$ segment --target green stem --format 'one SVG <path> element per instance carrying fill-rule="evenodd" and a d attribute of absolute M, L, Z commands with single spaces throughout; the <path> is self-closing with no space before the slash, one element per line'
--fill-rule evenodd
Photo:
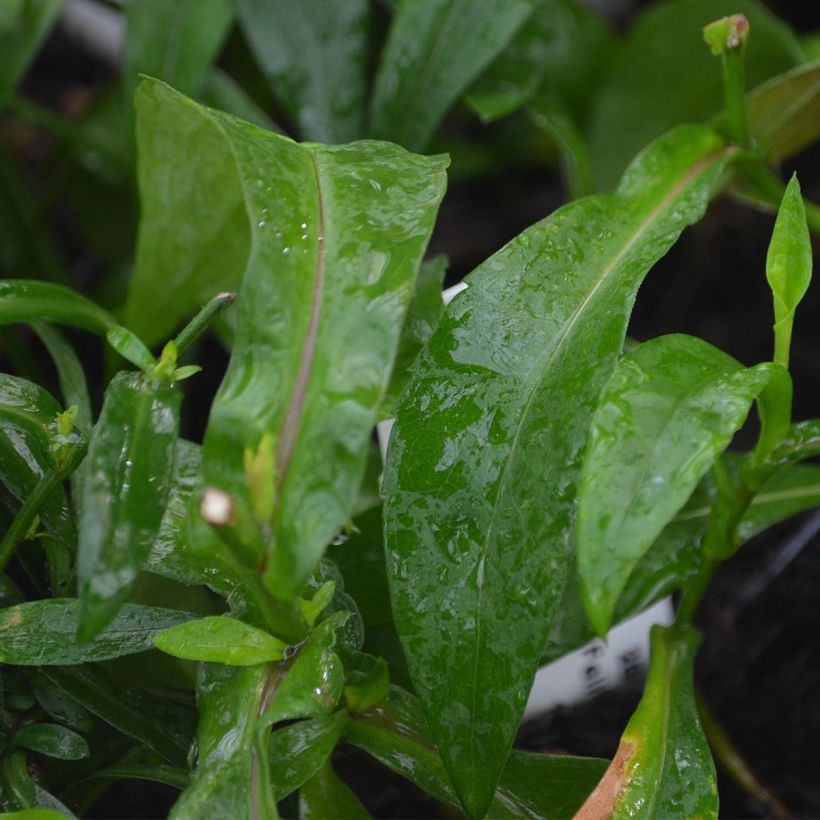
<path fill-rule="evenodd" d="M 211 299 L 176 337 L 174 341 L 178 357 L 183 354 L 235 300 L 235 293 L 221 292 Z"/>
<path fill-rule="evenodd" d="M 763 803 L 770 809 L 771 816 L 775 818 L 784 818 L 793 817 L 792 813 L 771 790 L 760 781 L 719 722 L 705 703 L 699 691 L 695 690 L 696 703 L 702 726 L 710 747 L 716 759 L 734 782 L 754 799 Z"/>
<path fill-rule="evenodd" d="M 691 625 L 698 608 L 711 582 L 717 563 L 705 557 L 696 576 L 685 591 L 677 611 L 676 620 L 676 625 Z"/>
<path fill-rule="evenodd" d="M 746 113 L 745 88 L 744 46 L 734 48 L 727 48 L 722 57 L 726 117 L 728 134 L 732 140 L 742 147 L 749 147 L 749 137 Z"/>
<path fill-rule="evenodd" d="M 16 515 L 11 525 L 0 542 L 0 572 L 4 571 L 19 544 L 24 540 L 34 521 L 51 492 L 78 467 L 85 455 L 88 443 L 76 444 L 65 463 L 46 472 L 40 479 Z"/>

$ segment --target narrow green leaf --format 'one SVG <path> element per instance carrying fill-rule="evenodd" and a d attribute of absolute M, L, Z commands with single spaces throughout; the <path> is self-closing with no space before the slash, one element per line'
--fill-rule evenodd
<path fill-rule="evenodd" d="M 636 565 L 674 515 L 682 508 L 700 480 L 745 421 L 752 403 L 768 381 L 769 365 L 746 369 L 722 351 L 695 337 L 670 334 L 638 346 L 620 361 L 602 396 L 592 424 L 578 489 L 577 559 L 585 605 L 592 624 L 601 636 L 608 632 L 618 598 Z"/>
<path fill-rule="evenodd" d="M 622 48 L 617 52 L 596 93 L 590 113 L 587 132 L 595 182 L 597 190 L 609 190 L 614 186 L 622 170 L 641 147 L 679 123 L 707 121 L 721 110 L 723 103 L 721 72 L 703 41 L 702 29 L 705 24 L 721 16 L 741 13 L 748 19 L 752 33 L 745 51 L 746 78 L 750 88 L 797 66 L 803 59 L 802 50 L 795 34 L 757 0 L 676 0 L 648 6 L 638 18 Z"/>
<path fill-rule="evenodd" d="M 531 12 L 531 6 L 520 0 L 428 0 L 422 3 L 406 0 L 399 5 L 392 22 L 375 81 L 370 114 L 370 128 L 374 137 L 394 141 L 413 151 L 424 150 L 447 111 L 462 93 L 501 52 Z"/>
<path fill-rule="evenodd" d="M 77 760 L 86 757 L 90 754 L 88 746 L 84 738 L 69 728 L 55 724 L 40 723 L 26 726 L 16 732 L 13 738 L 13 744 L 18 747 L 25 748 L 40 754 L 63 760 Z"/>
<path fill-rule="evenodd" d="M 360 672 L 351 676 L 344 688 L 345 703 L 352 712 L 363 712 L 370 708 L 379 704 L 388 697 L 390 689 L 390 679 L 387 662 L 384 658 L 373 658 L 372 667 L 365 672 Z"/>
<path fill-rule="evenodd" d="M 60 688 L 37 670 L 32 672 L 32 690 L 39 704 L 45 712 L 58 721 L 80 732 L 89 732 L 93 730 L 94 724 L 86 710 Z"/>
<path fill-rule="evenodd" d="M 110 345 L 118 354 L 144 372 L 148 372 L 156 363 L 154 356 L 138 336 L 123 326 L 116 326 L 109 329 L 106 334 L 106 339 Z"/>
<path fill-rule="evenodd" d="M 181 611 L 126 604 L 110 624 L 91 641 L 82 643 L 77 642 L 75 636 L 81 602 L 75 599 L 50 599 L 19 604 L 0 611 L 0 662 L 16 665 L 70 665 L 102 660 L 145 651 L 152 648 L 153 636 L 167 627 L 189 620 L 193 615 Z"/>
<path fill-rule="evenodd" d="M 144 780 L 164 784 L 182 790 L 189 785 L 190 777 L 187 771 L 160 764 L 126 764 L 116 765 L 97 770 L 87 775 L 81 783 L 91 782 L 99 780 Z"/>
<path fill-rule="evenodd" d="M 710 130 L 689 125 L 675 130 L 652 145 L 633 162 L 615 196 L 592 197 L 571 203 L 525 231 L 469 275 L 467 290 L 456 297 L 422 353 L 398 409 L 385 472 L 385 530 L 393 610 L 411 673 L 451 776 L 469 813 L 479 815 L 486 809 L 523 712 L 530 686 L 560 599 L 571 554 L 569 537 L 574 521 L 574 492 L 581 454 L 599 395 L 619 359 L 634 295 L 648 270 L 669 248 L 686 225 L 699 219 L 733 152 Z"/>
<path fill-rule="evenodd" d="M 784 195 L 777 217 L 767 256 L 766 271 L 767 280 L 774 296 L 775 332 L 775 350 L 774 361 L 788 369 L 789 353 L 795 310 L 808 289 L 812 273 L 812 250 L 804 206 L 797 177 L 793 175 Z"/>
<path fill-rule="evenodd" d="M 197 687 L 197 703 L 200 715 L 197 737 L 198 760 L 192 783 L 181 795 L 169 816 L 174 820 L 220 817 L 257 817 L 261 820 L 276 816 L 274 803 L 271 811 L 272 795 L 260 792 L 263 766 L 267 771 L 268 761 L 259 759 L 256 747 L 257 719 L 263 704 L 278 684 L 281 675 L 265 665 L 234 667 L 216 664 L 201 664 Z"/>
<path fill-rule="evenodd" d="M 364 100 L 372 8 L 370 0 L 305 0 L 295 3 L 284 0 L 236 0 L 240 22 L 244 33 L 277 98 L 303 139 L 331 144 L 348 142 L 362 137 Z"/>
<path fill-rule="evenodd" d="M 154 644 L 158 649 L 173 656 L 190 660 L 221 663 L 236 666 L 248 666 L 282 659 L 288 645 L 271 635 L 236 619 L 225 616 L 213 616 L 186 622 L 169 628 L 155 635 Z"/>
<path fill-rule="evenodd" d="M 164 0 L 141 0 L 126 7 L 126 36 L 122 77 L 125 104 L 130 108 L 139 73 L 154 76 L 187 94 L 196 93 L 218 55 L 233 19 L 234 13 L 230 0 L 179 0 L 171 4 Z"/>
<path fill-rule="evenodd" d="M 304 820 L 360 820 L 371 816 L 351 789 L 337 776 L 328 761 L 302 788 L 299 797 L 299 815 Z"/>
<path fill-rule="evenodd" d="M 351 719 L 345 732 L 345 741 L 367 752 L 391 770 L 413 782 L 425 791 L 455 809 L 459 809 L 459 800 L 450 782 L 444 765 L 430 736 L 421 706 L 414 697 L 393 686 L 389 701 Z M 520 818 L 571 817 L 606 768 L 606 761 L 590 758 L 537 755 L 514 750 L 507 761 L 498 789 L 487 811 L 487 816 L 494 818 Z"/>
<path fill-rule="evenodd" d="M 781 465 L 790 464 L 820 455 L 820 420 L 813 419 L 796 423 L 792 425 L 781 443 L 771 456 L 771 462 Z"/>
<path fill-rule="evenodd" d="M 0 324 L 19 322 L 30 322 L 39 320 L 74 326 L 101 335 L 115 325 L 115 320 L 105 310 L 69 288 L 60 285 L 30 280 L 0 280 Z"/>
<path fill-rule="evenodd" d="M 137 373 L 121 372 L 108 385 L 100 417 L 92 433 L 85 465 L 78 550 L 77 571 L 81 612 L 78 635 L 86 639 L 92 637 L 113 618 L 128 595 L 160 529 L 172 479 L 178 432 L 181 391 L 172 385 L 154 382 Z"/>
<path fill-rule="evenodd" d="M 275 731 L 271 737 L 269 747 L 269 757 L 271 769 L 271 778 L 275 799 L 279 802 L 298 789 L 318 772 L 329 759 L 349 719 L 345 711 L 341 710 L 330 715 L 296 722 Z"/>
<path fill-rule="evenodd" d="M 694 658 L 701 639 L 695 629 L 678 627 L 662 628 L 657 626 L 652 629 L 650 663 L 646 687 L 640 703 L 624 732 L 615 758 L 599 784 L 576 816 L 581 820 L 600 817 L 627 818 L 640 814 L 649 817 L 679 816 L 683 817 L 718 818 L 718 799 L 715 767 L 698 717 L 693 690 Z"/>
<path fill-rule="evenodd" d="M 65 0 L 5 0 L 0 6 L 0 104 L 5 103 L 6 99 L 24 74 L 42 41 L 55 21 L 63 6 Z"/>
<path fill-rule="evenodd" d="M 608 50 L 610 35 L 604 22 L 596 13 L 572 0 L 534 0 L 534 10 L 499 56 L 490 64 L 468 91 L 464 101 L 487 123 L 510 114 L 534 98 L 539 91 L 547 91 L 554 100 L 575 114 L 581 114 L 586 108 Z"/>
<path fill-rule="evenodd" d="M 177 703 L 169 703 L 143 690 L 125 688 L 106 674 L 104 668 L 85 665 L 63 668 L 44 667 L 41 674 L 83 707 L 127 736 L 137 739 L 177 768 L 187 769 L 187 757 L 192 738 L 195 718 L 192 710 Z M 132 630 L 141 634 L 139 625 L 132 624 Z M 147 630 L 152 636 L 157 630 L 152 626 Z M 171 620 L 165 617 L 163 627 Z"/>

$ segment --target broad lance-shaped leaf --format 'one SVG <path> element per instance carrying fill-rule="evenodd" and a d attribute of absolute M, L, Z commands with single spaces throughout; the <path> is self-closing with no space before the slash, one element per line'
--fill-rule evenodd
<path fill-rule="evenodd" d="M 420 703 L 411 695 L 394 686 L 388 701 L 361 714 L 352 716 L 345 730 L 345 741 L 365 751 L 387 767 L 451 807 L 459 809 L 459 800 L 450 782 L 446 769 L 430 736 Z M 594 758 L 532 754 L 514 749 L 507 762 L 498 788 L 486 815 L 492 818 L 518 818 L 571 817 L 606 769 L 606 761 Z"/>
<path fill-rule="evenodd" d="M 48 599 L 20 604 L 0 611 L 0 662 L 15 665 L 37 666 L 82 664 L 145 651 L 152 648 L 154 635 L 171 626 L 189 620 L 195 616 L 181 611 L 130 604 L 124 605 L 119 614 L 93 641 L 78 643 L 75 636 L 81 603 L 75 599 Z"/>
<path fill-rule="evenodd" d="M 46 756 L 66 760 L 76 760 L 89 756 L 89 748 L 83 737 L 70 729 L 56 724 L 42 723 L 25 726 L 15 733 L 12 744 L 19 747 L 25 748 Z"/>
<path fill-rule="evenodd" d="M 700 480 L 743 423 L 753 401 L 769 380 L 770 365 L 746 369 L 724 352 L 693 336 L 671 335 L 658 338 L 634 348 L 619 363 L 602 396 L 592 424 L 578 489 L 577 559 L 585 605 L 592 624 L 604 636 L 610 627 L 615 605 L 634 567 L 690 496 Z"/>
<path fill-rule="evenodd" d="M 733 152 L 709 129 L 685 125 L 653 144 L 632 163 L 615 196 L 595 196 L 572 203 L 524 232 L 478 268 L 453 302 L 419 358 L 399 407 L 385 471 L 385 531 L 394 614 L 413 679 L 453 781 L 469 813 L 480 816 L 487 807 L 523 711 L 530 685 L 561 595 L 568 561 L 580 454 L 600 394 L 622 350 L 628 316 L 642 278 L 688 224 L 699 219 Z"/>
<path fill-rule="evenodd" d="M 243 31 L 274 92 L 303 139 L 331 144 L 345 143 L 361 137 L 364 123 L 363 107 L 372 10 L 372 3 L 368 0 L 307 0 L 296 3 L 289 0 L 235 0 Z"/>
<path fill-rule="evenodd" d="M 373 136 L 394 141 L 412 150 L 424 150 L 447 111 L 460 95 L 499 54 L 532 11 L 531 5 L 520 0 L 425 0 L 425 2 L 402 2 L 395 13 L 375 81 L 370 114 L 370 129 Z"/>
<path fill-rule="evenodd" d="M 787 368 L 795 310 L 808 289 L 812 274 L 812 249 L 806 218 L 805 209 L 796 175 L 794 175 L 788 185 L 779 209 L 767 255 L 766 276 L 774 298 L 775 361 Z"/>
<path fill-rule="evenodd" d="M 651 634 L 650 664 L 645 690 L 640 703 L 623 734 L 616 755 L 601 781 L 576 816 L 577 820 L 595 820 L 602 817 L 614 818 L 657 817 L 718 818 L 718 798 L 715 768 L 698 716 L 694 696 L 694 658 L 700 642 L 700 635 L 691 627 L 655 627 Z"/>
<path fill-rule="evenodd" d="M 234 186 L 243 192 L 252 243 L 237 305 L 238 325 L 229 368 L 212 408 L 203 451 L 204 484 L 231 494 L 242 516 L 262 515 L 259 500 L 268 494 L 266 470 L 251 498 L 244 455 L 275 446 L 274 519 L 269 523 L 275 546 L 267 557 L 265 580 L 276 595 L 291 596 L 304 583 L 325 547 L 349 516 L 364 463 L 379 401 L 386 385 L 416 273 L 444 188 L 446 159 L 417 157 L 396 146 L 372 142 L 333 147 L 299 144 L 199 106 L 157 82 L 143 82 L 137 97 L 145 120 L 175 121 L 191 131 L 212 132 L 233 152 Z M 183 248 L 186 260 L 208 254 L 213 233 L 193 234 Z M 184 181 L 189 191 L 204 187 L 206 196 L 213 194 L 206 179 Z M 179 173 L 198 176 L 201 164 L 189 162 Z"/>
<path fill-rule="evenodd" d="M 78 546 L 77 573 L 81 611 L 78 634 L 83 639 L 90 639 L 113 618 L 128 595 L 160 529 L 172 480 L 178 434 L 181 393 L 178 387 L 132 372 L 121 372 L 109 383 L 100 417 L 92 433 L 88 454 L 83 469 L 83 492 Z"/>

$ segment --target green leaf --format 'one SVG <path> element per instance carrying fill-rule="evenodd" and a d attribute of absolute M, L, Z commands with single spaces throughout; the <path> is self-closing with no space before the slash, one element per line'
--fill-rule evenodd
<path fill-rule="evenodd" d="M 792 424 L 784 439 L 771 456 L 771 461 L 779 465 L 790 464 L 820 455 L 820 420 L 814 419 Z"/>
<path fill-rule="evenodd" d="M 5 0 L 0 6 L 0 104 L 4 103 L 24 74 L 44 38 L 55 21 L 63 6 L 65 0 Z"/>
<path fill-rule="evenodd" d="M 0 662 L 15 665 L 72 665 L 118 657 L 151 649 L 154 635 L 168 627 L 188 620 L 194 616 L 181 611 L 126 604 L 110 624 L 91 641 L 80 643 L 75 638 L 80 602 L 75 599 L 50 599 L 23 603 L 0 611 Z"/>
<path fill-rule="evenodd" d="M 82 783 L 100 780 L 143 780 L 165 784 L 180 790 L 186 788 L 190 781 L 187 771 L 165 765 L 151 764 L 126 763 L 126 764 L 110 766 L 94 771 L 85 777 Z"/>
<path fill-rule="evenodd" d="M 125 688 L 107 675 L 102 667 L 85 665 L 65 668 L 44 668 L 41 673 L 50 681 L 84 708 L 126 735 L 137 739 L 177 768 L 187 769 L 187 757 L 193 734 L 193 711 L 177 703 L 169 703 L 143 690 Z M 135 633 L 140 629 L 140 625 L 131 625 Z M 157 631 L 151 627 L 150 635 Z M 171 620 L 166 617 L 165 626 Z"/>
<path fill-rule="evenodd" d="M 92 637 L 113 618 L 128 595 L 160 529 L 172 479 L 178 432 L 181 392 L 172 385 L 152 381 L 137 373 L 121 372 L 109 383 L 100 417 L 93 431 L 85 464 L 78 550 L 77 571 L 81 614 L 77 634 L 84 639 Z"/>
<path fill-rule="evenodd" d="M 502 51 L 531 12 L 531 7 L 520 0 L 428 0 L 424 2 L 404 0 L 399 6 L 393 19 L 375 80 L 370 113 L 370 126 L 373 136 L 395 142 L 415 151 L 424 150 L 447 111 L 463 92 Z"/>
<path fill-rule="evenodd" d="M 34 670 L 31 677 L 32 689 L 37 701 L 44 711 L 56 720 L 78 731 L 89 732 L 93 730 L 94 724 L 87 711 L 59 687 L 38 671 Z"/>
<path fill-rule="evenodd" d="M 793 156 L 815 141 L 820 135 L 820 61 L 808 65 L 804 65 L 777 76 L 746 94 L 746 109 L 750 137 L 755 150 L 764 156 L 767 161 L 774 164 Z M 722 116 L 713 121 L 716 128 L 722 127 Z"/>
<path fill-rule="evenodd" d="M 347 714 L 343 709 L 330 715 L 296 722 L 275 731 L 271 737 L 269 747 L 269 757 L 271 769 L 271 778 L 275 799 L 281 801 L 298 789 L 318 772 L 330 757 L 349 719 Z"/>
<path fill-rule="evenodd" d="M 248 666 L 282 659 L 288 645 L 271 635 L 236 619 L 225 616 L 212 616 L 182 623 L 158 633 L 154 638 L 154 645 L 163 652 L 184 659 L 220 663 L 236 666 Z"/>
<path fill-rule="evenodd" d="M 777 217 L 767 256 L 766 276 L 774 298 L 775 361 L 784 367 L 788 367 L 789 353 L 795 310 L 805 294 L 811 281 L 812 269 L 812 250 L 805 210 L 797 177 L 793 175 L 784 195 Z"/>
<path fill-rule="evenodd" d="M 444 311 L 444 302 L 442 296 L 444 278 L 449 261 L 445 255 L 438 255 L 421 264 L 416 282 L 415 290 L 406 315 L 402 329 L 397 354 L 387 392 L 383 400 L 380 416 L 385 418 L 392 415 L 393 409 L 409 379 L 411 367 L 421 349 L 431 335 Z"/>
<path fill-rule="evenodd" d="M 186 94 L 197 93 L 210 68 L 218 56 L 235 14 L 230 0 L 179 0 L 173 4 L 161 0 L 140 0 L 126 7 L 126 36 L 122 77 L 124 98 L 129 110 L 139 74 L 150 75 L 166 82 Z"/>
<path fill-rule="evenodd" d="M 206 585 L 225 598 L 231 597 L 242 584 L 238 570 L 223 550 L 215 550 L 200 540 L 188 538 L 187 521 L 193 496 L 198 484 L 201 461 L 201 448 L 197 444 L 181 439 L 177 443 L 173 477 L 170 484 L 167 504 L 159 530 L 153 542 L 149 556 L 143 566 L 144 570 L 173 580 L 187 586 Z"/>
<path fill-rule="evenodd" d="M 299 797 L 299 816 L 304 820 L 358 820 L 371 817 L 354 793 L 335 773 L 329 761 L 302 787 Z"/>
<path fill-rule="evenodd" d="M 596 789 L 579 812 L 578 817 L 596 817 L 629 818 L 639 814 L 649 817 L 679 816 L 684 817 L 718 818 L 718 799 L 715 769 L 696 709 L 693 687 L 694 659 L 700 640 L 698 633 L 690 627 L 663 628 L 654 626 L 651 636 L 650 664 L 646 686 L 640 704 L 623 733 L 615 758 Z"/>
<path fill-rule="evenodd" d="M 65 820 L 66 817 L 71 817 L 74 815 L 68 815 L 57 810 L 44 808 L 34 808 L 4 813 L 0 816 L 9 820 Z"/>
<path fill-rule="evenodd" d="M 266 698 L 270 697 L 280 679 L 280 673 L 265 665 L 234 667 L 217 664 L 201 664 L 197 687 L 197 702 L 200 718 L 197 734 L 198 761 L 192 784 L 185 790 L 171 812 L 172 820 L 193 818 L 232 817 L 276 817 L 275 803 L 271 812 L 272 796 L 261 788 L 263 766 L 267 770 L 267 759 L 260 760 L 256 746 L 257 719 Z"/>
<path fill-rule="evenodd" d="M 248 93 L 233 77 L 216 67 L 207 77 L 199 97 L 206 105 L 231 114 L 269 131 L 281 132 L 269 115 Z"/>
<path fill-rule="evenodd" d="M 607 634 L 618 599 L 633 570 L 667 524 L 684 505 L 698 483 L 743 424 L 753 401 L 769 380 L 769 365 L 746 369 L 728 355 L 698 338 L 682 335 L 663 336 L 636 347 L 620 361 L 601 398 L 594 418 L 579 483 L 576 537 L 578 566 L 587 613 L 599 636 Z"/>
<path fill-rule="evenodd" d="M 276 96 L 303 139 L 330 144 L 348 142 L 362 137 L 363 112 L 372 6 L 369 0 L 307 0 L 297 3 L 285 0 L 235 0 L 243 31 Z"/>
<path fill-rule="evenodd" d="M 749 86 L 753 87 L 798 65 L 804 59 L 797 37 L 757 0 L 676 0 L 649 6 L 636 22 L 623 46 L 614 58 L 595 96 L 587 132 L 596 188 L 609 191 L 632 156 L 645 144 L 679 123 L 706 121 L 721 109 L 723 101 L 721 73 L 703 41 L 702 26 L 721 16 L 742 13 L 749 19 L 751 35 L 745 50 L 746 75 Z"/>
<path fill-rule="evenodd" d="M 544 90 L 558 103 L 568 106 L 573 113 L 582 114 L 597 81 L 603 59 L 608 50 L 609 33 L 605 24 L 594 12 L 571 0 L 535 0 L 534 10 L 499 56 L 490 64 L 468 91 L 464 101 L 486 122 L 491 122 L 512 113 Z"/>
<path fill-rule="evenodd" d="M 119 355 L 144 372 L 148 372 L 156 363 L 154 356 L 138 336 L 123 326 L 116 326 L 109 329 L 106 334 L 106 339 L 109 344 Z"/>
<path fill-rule="evenodd" d="M 19 322 L 30 322 L 40 320 L 77 327 L 101 335 L 115 325 L 115 320 L 105 310 L 69 288 L 60 285 L 30 280 L 0 280 L 0 324 Z"/>
<path fill-rule="evenodd" d="M 51 395 L 34 383 L 10 375 L 0 374 L 0 482 L 6 487 L 13 498 L 22 505 L 56 467 L 54 441 L 57 430 L 57 417 L 62 409 Z M 51 490 L 38 512 L 45 529 L 57 537 L 69 550 L 76 541 L 76 527 L 62 485 Z"/>
<path fill-rule="evenodd" d="M 389 701 L 351 719 L 345 732 L 345 741 L 367 752 L 388 768 L 411 781 L 428 793 L 455 809 L 459 809 L 459 800 L 432 740 L 419 701 L 394 686 Z M 537 755 L 514 750 L 507 761 L 498 789 L 487 811 L 487 817 L 498 818 L 571 817 L 606 768 L 606 761 L 589 758 Z"/>
<path fill-rule="evenodd" d="M 592 197 L 570 204 L 525 231 L 469 275 L 468 288 L 454 299 L 415 366 L 413 377 L 399 406 L 385 470 L 385 530 L 393 610 L 414 683 L 451 776 L 470 814 L 484 813 L 520 720 L 534 674 L 560 599 L 571 554 L 569 537 L 574 521 L 574 492 L 581 453 L 599 396 L 619 358 L 635 293 L 648 270 L 671 246 L 684 226 L 699 219 L 733 152 L 710 130 L 689 125 L 675 130 L 642 152 L 627 172 L 615 196 Z"/>
<path fill-rule="evenodd" d="M 350 678 L 344 689 L 345 704 L 353 712 L 363 712 L 370 708 L 379 704 L 388 697 L 390 689 L 390 679 L 387 662 L 384 658 L 374 658 L 371 668 L 364 672 L 360 672 Z"/>
<path fill-rule="evenodd" d="M 26 726 L 16 732 L 13 739 L 13 744 L 18 747 L 25 748 L 40 754 L 63 760 L 77 760 L 86 757 L 90 754 L 88 746 L 84 738 L 72 730 L 60 725 L 40 723 Z"/>
<path fill-rule="evenodd" d="M 192 115 L 206 131 L 209 124 L 236 150 L 239 181 L 247 193 L 254 243 L 237 305 L 238 327 L 229 369 L 212 408 L 203 454 L 204 483 L 230 494 L 237 505 L 239 518 L 252 518 L 243 454 L 246 448 L 256 452 L 264 435 L 276 441 L 276 510 L 272 527 L 276 548 L 267 556 L 266 583 L 280 598 L 297 594 L 325 547 L 349 516 L 366 456 L 377 407 L 386 383 L 414 277 L 443 191 L 445 159 L 415 157 L 394 146 L 368 142 L 348 147 L 303 146 L 196 106 L 158 83 L 143 84 L 139 103 L 177 121 Z M 267 183 L 258 175 L 264 167 Z"/>

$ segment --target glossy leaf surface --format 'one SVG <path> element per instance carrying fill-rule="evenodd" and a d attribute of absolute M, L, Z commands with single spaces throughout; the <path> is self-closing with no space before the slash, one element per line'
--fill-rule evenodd
<path fill-rule="evenodd" d="M 14 745 L 31 750 L 39 754 L 63 760 L 77 760 L 89 756 L 89 748 L 84 738 L 66 727 L 55 724 L 40 723 L 26 726 L 16 732 L 13 739 Z"/>
<path fill-rule="evenodd" d="M 29 280 L 0 280 L 0 324 L 19 322 L 29 322 L 39 320 L 74 326 L 98 334 L 103 334 L 116 323 L 108 312 L 70 288 L 51 283 Z"/>
<path fill-rule="evenodd" d="M 183 659 L 220 663 L 235 666 L 250 666 L 275 660 L 281 660 L 287 645 L 268 633 L 230 617 L 213 616 L 190 621 L 172 627 L 154 636 L 154 645 L 163 652 Z"/>
<path fill-rule="evenodd" d="M 331 144 L 348 142 L 362 137 L 363 107 L 372 5 L 368 0 L 306 0 L 296 3 L 285 0 L 236 0 L 239 17 L 245 35 L 274 92 L 303 139 Z"/>
<path fill-rule="evenodd" d="M 329 761 L 302 787 L 299 797 L 299 807 L 300 817 L 304 820 L 359 820 L 370 817 L 370 815 L 353 792 L 335 773 Z"/>
<path fill-rule="evenodd" d="M 412 1 L 400 3 L 394 16 L 376 77 L 371 105 L 370 131 L 375 137 L 396 142 L 411 150 L 424 150 L 447 111 L 463 92 L 504 48 L 531 12 L 531 7 L 520 0 L 428 0 L 422 3 Z"/>
<path fill-rule="evenodd" d="M 741 13 L 748 19 L 752 33 L 745 49 L 746 83 L 751 88 L 797 66 L 802 60 L 802 51 L 795 35 L 757 0 L 677 0 L 650 6 L 638 19 L 620 52 L 615 56 L 597 93 L 590 115 L 588 134 L 596 187 L 600 190 L 611 189 L 632 156 L 648 142 L 678 123 L 706 121 L 721 109 L 723 100 L 720 68 L 703 41 L 702 29 L 705 24 L 722 16 Z"/>
<path fill-rule="evenodd" d="M 171 704 L 142 690 L 124 689 L 122 685 L 108 676 L 102 667 L 85 665 L 66 668 L 51 667 L 41 670 L 44 676 L 84 708 L 124 734 L 137 740 L 178 768 L 187 768 L 186 759 L 193 735 L 194 725 L 192 711 L 177 703 Z"/>
<path fill-rule="evenodd" d="M 0 661 L 14 665 L 71 665 L 114 658 L 151 649 L 154 635 L 166 628 L 190 619 L 191 615 L 180 611 L 126 604 L 110 624 L 91 641 L 80 643 L 75 638 L 80 605 L 77 599 L 50 599 L 23 603 L 0 611 Z"/>
<path fill-rule="evenodd" d="M 197 92 L 215 60 L 226 37 L 234 15 L 231 0 L 180 0 L 170 4 L 162 0 L 141 0 L 126 7 L 126 19 L 127 33 L 124 52 L 123 87 L 125 101 L 130 108 L 139 73 L 155 77 L 169 83 L 183 93 L 190 94 Z"/>
<path fill-rule="evenodd" d="M 348 721 L 348 715 L 342 710 L 328 716 L 299 721 L 279 729 L 272 734 L 269 745 L 269 755 L 271 770 L 271 780 L 276 800 L 280 801 L 298 789 L 321 769 L 329 759 Z"/>
<path fill-rule="evenodd" d="M 155 382 L 136 372 L 118 373 L 107 388 L 101 415 L 92 433 L 84 470 L 77 568 L 81 612 L 78 635 L 91 638 L 111 620 L 127 597 L 160 529 L 172 478 L 178 433 L 181 392 L 173 385 Z"/>
<path fill-rule="evenodd" d="M 711 192 L 732 153 L 711 130 L 684 126 L 655 143 L 635 160 L 614 197 L 592 197 L 572 203 L 524 232 L 469 275 L 469 288 L 455 298 L 418 361 L 398 410 L 385 472 L 385 529 L 393 611 L 414 682 L 451 776 L 470 814 L 483 814 L 511 744 L 564 586 L 574 514 L 574 491 L 581 453 L 597 400 L 622 351 L 627 319 L 640 283 L 652 264 L 666 252 L 685 226 L 701 217 Z"/>
<path fill-rule="evenodd" d="M 418 701 L 407 693 L 394 687 L 389 701 L 362 714 L 353 717 L 345 732 L 346 741 L 364 750 L 392 770 L 415 783 L 428 793 L 455 809 L 459 809 L 459 800 L 451 784 L 443 763 L 429 734 L 424 716 Z M 487 812 L 488 817 L 508 818 L 517 817 L 535 818 L 572 816 L 606 768 L 606 761 L 590 758 L 538 755 L 513 750 L 508 760 L 498 788 Z"/>
<path fill-rule="evenodd" d="M 788 185 L 779 209 L 767 255 L 766 276 L 774 298 L 775 361 L 787 368 L 795 310 L 808 289 L 812 274 L 812 247 L 800 187 L 795 174 Z"/>
<path fill-rule="evenodd" d="M 654 626 L 651 636 L 650 664 L 646 686 L 640 703 L 624 732 L 615 758 L 599 784 L 576 816 L 580 820 L 603 817 L 626 818 L 637 816 L 717 818 L 718 798 L 715 768 L 698 716 L 694 698 L 693 675 L 694 657 L 701 639 L 693 628 L 663 628 Z"/>
<path fill-rule="evenodd" d="M 587 612 L 596 631 L 603 636 L 608 632 L 617 601 L 638 561 L 688 499 L 702 477 L 745 421 L 752 403 L 769 379 L 768 365 L 747 369 L 714 346 L 692 336 L 669 335 L 641 344 L 623 357 L 604 391 L 594 417 L 580 478 L 576 535 L 578 568 Z"/>
<path fill-rule="evenodd" d="M 7 97 L 22 77 L 39 46 L 62 9 L 65 0 L 5 0 L 0 7 L 0 104 L 4 103 Z"/>
<path fill-rule="evenodd" d="M 275 808 L 270 812 L 271 795 L 260 793 L 261 767 L 267 765 L 267 760 L 259 761 L 255 744 L 257 720 L 262 704 L 279 678 L 265 665 L 238 668 L 215 664 L 202 664 L 200 668 L 197 689 L 197 702 L 200 718 L 197 734 L 198 761 L 192 785 L 185 790 L 171 812 L 171 818 L 249 817 L 276 817 Z"/>

